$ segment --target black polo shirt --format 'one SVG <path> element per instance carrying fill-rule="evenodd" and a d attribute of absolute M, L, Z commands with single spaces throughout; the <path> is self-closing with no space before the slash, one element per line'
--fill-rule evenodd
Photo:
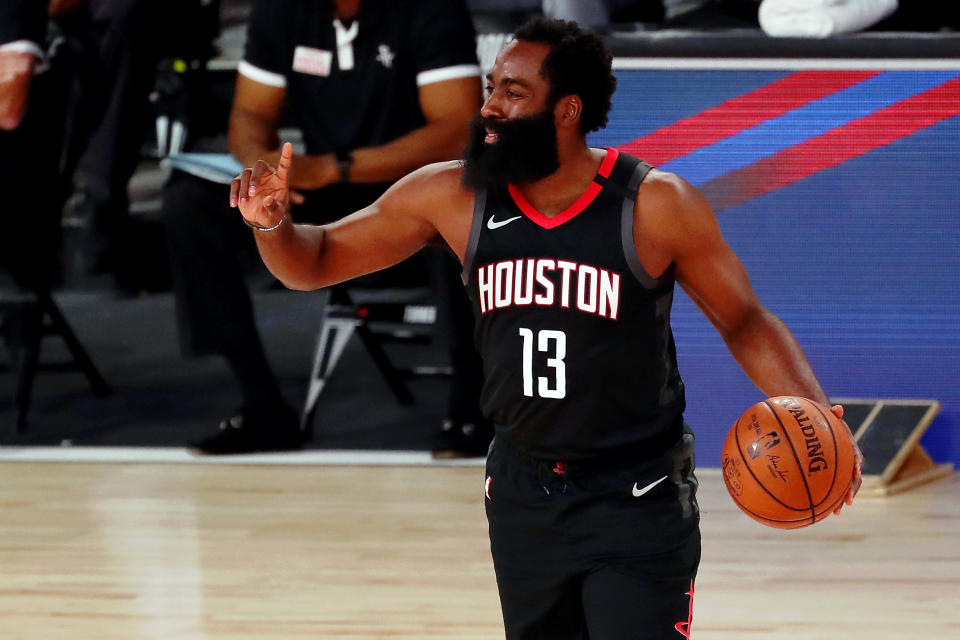
<path fill-rule="evenodd" d="M 0 5 L 0 50 L 10 50 L 28 52 L 42 59 L 46 28 L 46 3 L 35 0 L 1 0 Z"/>
<path fill-rule="evenodd" d="M 363 0 L 355 21 L 334 25 L 331 0 L 257 0 L 250 19 L 245 54 L 238 71 L 254 81 L 286 89 L 287 108 L 294 123 L 302 130 L 307 153 L 315 154 L 382 145 L 426 124 L 419 104 L 418 87 L 434 82 L 479 75 L 473 26 L 463 0 Z"/>

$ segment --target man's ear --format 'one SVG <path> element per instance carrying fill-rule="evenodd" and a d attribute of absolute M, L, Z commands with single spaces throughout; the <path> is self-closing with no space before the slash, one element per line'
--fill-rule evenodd
<path fill-rule="evenodd" d="M 578 128 L 582 112 L 583 104 L 579 96 L 574 94 L 562 97 L 557 102 L 554 113 L 558 127 L 573 128 Z"/>

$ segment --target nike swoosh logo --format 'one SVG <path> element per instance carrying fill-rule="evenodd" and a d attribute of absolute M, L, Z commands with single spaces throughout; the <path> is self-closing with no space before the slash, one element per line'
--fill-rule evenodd
<path fill-rule="evenodd" d="M 506 225 L 512 222 L 521 218 L 523 216 L 516 216 L 499 222 L 495 220 L 493 216 L 488 219 L 487 226 L 488 229 L 493 230 Z"/>
<path fill-rule="evenodd" d="M 649 484 L 642 488 L 638 488 L 637 484 L 635 483 L 632 489 L 632 495 L 635 497 L 641 497 L 663 481 L 667 479 L 667 474 L 659 479 Z"/>

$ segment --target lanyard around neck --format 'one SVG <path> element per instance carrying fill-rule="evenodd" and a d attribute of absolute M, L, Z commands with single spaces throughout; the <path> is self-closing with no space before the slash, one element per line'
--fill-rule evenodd
<path fill-rule="evenodd" d="M 359 21 L 355 18 L 347 29 L 339 19 L 333 19 L 333 25 L 335 30 L 337 53 L 337 62 L 340 70 L 350 70 L 354 68 L 354 55 L 352 43 L 356 39 L 359 28 Z"/>

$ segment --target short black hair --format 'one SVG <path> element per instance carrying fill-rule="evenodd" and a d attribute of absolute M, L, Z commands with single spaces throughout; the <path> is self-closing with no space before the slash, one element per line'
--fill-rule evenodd
<path fill-rule="evenodd" d="M 583 134 L 603 128 L 607 124 L 612 96 L 616 88 L 616 79 L 612 72 L 612 56 L 600 37 L 591 31 L 580 28 L 575 22 L 537 17 L 520 26 L 513 35 L 516 40 L 547 45 L 550 49 L 541 66 L 540 73 L 550 84 L 550 103 L 554 105 L 559 98 L 569 95 L 579 95 L 583 106 L 579 127 Z"/>

